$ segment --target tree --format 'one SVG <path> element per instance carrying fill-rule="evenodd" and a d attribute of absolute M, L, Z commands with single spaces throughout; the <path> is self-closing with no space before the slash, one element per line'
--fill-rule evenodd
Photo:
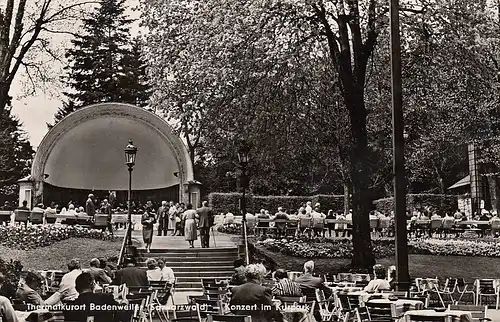
<path fill-rule="evenodd" d="M 21 129 L 21 125 L 18 119 L 10 115 L 10 109 L 6 109 L 2 118 L 0 118 L 0 191 L 8 191 L 11 186 L 17 185 L 17 181 L 30 174 L 30 164 L 34 152 L 31 145 L 28 140 L 25 132 Z"/>
<path fill-rule="evenodd" d="M 102 102 L 121 102 L 146 106 L 149 95 L 147 80 L 145 74 L 146 69 L 145 62 L 140 58 L 142 44 L 138 38 L 132 41 L 129 30 L 130 20 L 125 15 L 125 0 L 102 0 L 99 7 L 93 12 L 89 18 L 83 20 L 83 34 L 75 37 L 72 41 L 73 47 L 67 51 L 66 56 L 69 60 L 69 65 L 66 69 L 69 73 L 62 79 L 71 90 L 64 93 L 70 101 L 63 105 L 56 114 L 56 121 L 75 110 L 87 105 Z"/>
<path fill-rule="evenodd" d="M 24 0 L 19 0 L 15 8 L 15 0 L 7 0 L 4 10 L 0 9 L 0 117 L 6 116 L 3 112 L 7 107 L 11 99 L 9 95 L 10 88 L 15 78 L 23 69 L 31 85 L 32 92 L 36 89 L 36 80 L 50 81 L 47 68 L 52 61 L 61 59 L 58 52 L 51 47 L 49 37 L 55 34 L 72 33 L 63 27 L 82 17 L 85 13 L 86 8 L 96 1 L 71 0 L 60 3 L 56 0 L 47 0 L 31 2 Z"/>

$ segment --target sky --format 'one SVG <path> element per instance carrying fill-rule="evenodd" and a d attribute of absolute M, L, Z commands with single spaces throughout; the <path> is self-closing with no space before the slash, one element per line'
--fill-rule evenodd
<path fill-rule="evenodd" d="M 22 74 L 17 74 L 9 93 L 13 98 L 13 104 L 12 113 L 19 118 L 23 125 L 23 130 L 27 133 L 29 140 L 35 149 L 36 149 L 48 130 L 46 123 L 53 123 L 54 119 L 54 115 L 62 105 L 62 101 L 64 97 L 60 92 L 64 89 L 56 85 L 52 85 L 48 92 L 38 88 L 35 94 L 31 95 L 26 95 L 26 82 Z M 54 45 L 60 48 L 67 48 L 70 43 L 71 36 L 64 35 L 60 35 L 50 38 Z M 58 63 L 50 67 L 57 76 L 61 75 L 63 64 Z M 131 33 L 134 37 L 139 31 L 138 21 L 131 26 Z M 140 12 L 128 10 L 127 14 L 134 19 L 139 19 Z M 129 9 L 138 4 L 138 0 L 126 0 Z M 77 25 L 74 29 L 78 29 Z"/>

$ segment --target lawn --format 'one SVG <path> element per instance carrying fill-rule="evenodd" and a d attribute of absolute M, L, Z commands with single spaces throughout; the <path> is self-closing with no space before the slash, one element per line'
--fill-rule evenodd
<path fill-rule="evenodd" d="M 80 258 L 83 267 L 88 267 L 89 260 L 95 257 L 102 257 L 107 258 L 111 256 L 118 256 L 120 251 L 121 245 L 123 240 L 119 237 L 114 241 L 107 241 L 84 238 L 71 238 L 57 242 L 49 246 L 28 250 L 22 250 L 12 249 L 4 246 L 0 246 L 0 257 L 7 261 L 11 259 L 20 261 L 25 270 L 41 270 L 56 269 L 67 270 L 67 262 L 72 258 Z"/>
<path fill-rule="evenodd" d="M 486 257 L 452 256 L 422 255 L 409 255 L 409 268 L 411 277 L 436 277 L 443 279 L 450 277 L 463 277 L 468 281 L 472 281 L 477 278 L 497 278 L 500 274 L 500 258 Z M 278 264 L 278 268 L 282 268 L 293 271 L 301 271 L 304 263 L 310 259 L 289 256 L 259 248 L 259 251 L 271 258 Z M 345 271 L 345 267 L 350 263 L 350 259 L 314 259 L 316 273 L 320 274 L 331 273 L 337 273 L 341 271 Z M 378 259 L 377 262 L 386 266 L 394 265 L 395 259 L 390 257 L 388 258 Z"/>

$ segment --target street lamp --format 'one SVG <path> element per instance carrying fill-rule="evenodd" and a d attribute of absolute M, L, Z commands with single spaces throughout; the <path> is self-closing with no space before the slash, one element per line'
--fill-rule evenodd
<path fill-rule="evenodd" d="M 126 162 L 128 169 L 129 174 L 128 197 L 128 222 L 129 228 L 127 232 L 128 244 L 130 246 L 132 245 L 131 230 L 132 225 L 131 214 L 131 193 L 132 173 L 135 163 L 137 151 L 137 147 L 134 146 L 132 140 L 129 140 L 129 143 L 124 150 L 125 154 Z"/>
<path fill-rule="evenodd" d="M 394 202 L 395 224 L 395 242 L 396 278 L 398 290 L 408 290 L 409 284 L 408 259 L 407 233 L 406 224 L 406 206 L 405 183 L 404 152 L 404 141 L 405 141 L 403 116 L 402 99 L 401 53 L 400 42 L 399 17 L 399 0 L 390 0 L 390 29 L 391 51 L 392 110 L 393 122 L 392 126 L 393 134 L 393 161 L 394 183 Z"/>
<path fill-rule="evenodd" d="M 248 181 L 247 168 L 249 160 L 249 154 L 250 148 L 246 142 L 242 141 L 238 152 L 239 166 L 240 164 L 241 172 L 240 180 L 242 191 L 242 197 L 240 201 L 240 211 L 242 214 L 242 236 L 243 240 L 246 250 L 246 263 L 249 264 L 249 260 L 248 247 L 246 237 L 246 190 L 248 187 Z"/>

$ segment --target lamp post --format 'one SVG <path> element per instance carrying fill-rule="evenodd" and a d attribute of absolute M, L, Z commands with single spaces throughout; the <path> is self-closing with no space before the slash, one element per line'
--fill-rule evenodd
<path fill-rule="evenodd" d="M 249 152 L 250 148 L 247 143 L 244 141 L 242 141 L 238 153 L 239 164 L 241 169 L 241 173 L 240 180 L 242 191 L 242 197 L 240 201 L 240 211 L 242 215 L 242 236 L 246 249 L 246 261 L 248 265 L 248 258 L 249 258 L 246 239 L 246 190 L 248 187 L 248 181 L 247 169 L 249 158 Z"/>
<path fill-rule="evenodd" d="M 399 290 L 407 290 L 409 286 L 408 255 L 406 220 L 405 170 L 404 165 L 404 132 L 403 119 L 402 96 L 401 56 L 399 22 L 399 0 L 390 0 L 390 28 L 391 50 L 392 94 L 393 138 L 393 161 L 394 183 L 394 200 L 396 253 L 396 277 L 397 285 Z"/>
<path fill-rule="evenodd" d="M 129 228 L 127 232 L 128 245 L 130 246 L 132 245 L 131 230 L 132 221 L 131 218 L 131 195 L 132 173 L 135 163 L 137 151 L 137 147 L 134 146 L 132 140 L 129 140 L 129 143 L 124 150 L 126 159 L 126 164 L 128 168 L 129 175 L 128 196 L 128 222 Z"/>

